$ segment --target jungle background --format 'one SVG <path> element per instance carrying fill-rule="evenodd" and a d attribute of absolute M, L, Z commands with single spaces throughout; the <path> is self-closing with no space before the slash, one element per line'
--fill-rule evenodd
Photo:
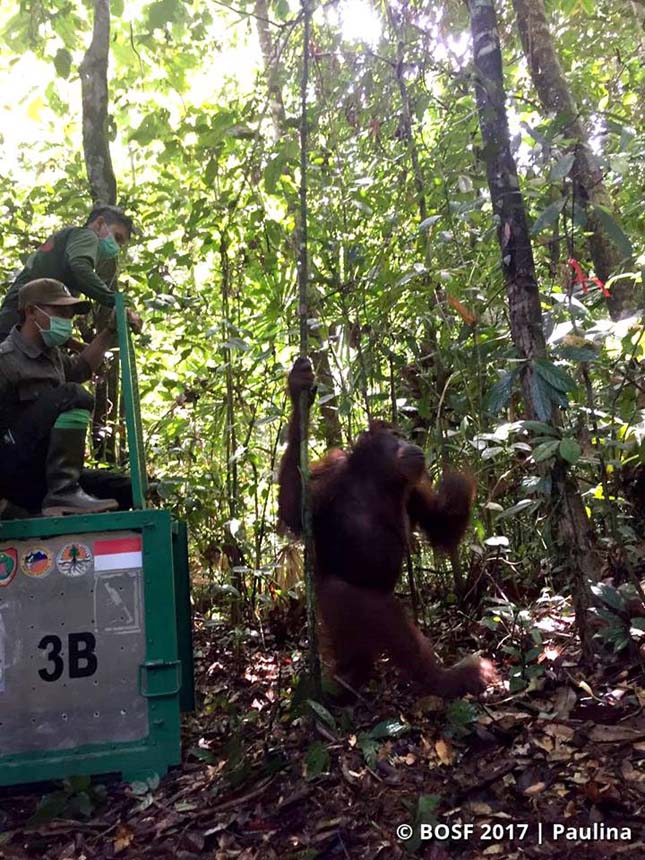
<path fill-rule="evenodd" d="M 186 725 L 185 766 L 159 784 L 103 787 L 81 780 L 53 790 L 5 796 L 1 857 L 331 857 L 474 856 L 641 857 L 645 793 L 643 704 L 645 436 L 644 326 L 642 321 L 645 7 L 639 0 L 474 0 L 469 3 L 342 0 L 300 6 L 292 1 L 20 0 L 0 8 L 0 274 L 5 285 L 51 230 L 84 220 L 93 200 L 120 203 L 140 228 L 120 264 L 119 285 L 146 321 L 136 345 L 147 460 L 156 500 L 189 522 L 201 710 Z M 299 320 L 303 311 L 319 384 L 309 454 L 349 444 L 371 418 L 393 420 L 423 449 L 437 478 L 445 465 L 469 469 L 479 484 L 473 524 L 458 554 L 448 561 L 415 544 L 401 588 L 446 661 L 478 646 L 495 655 L 507 685 L 494 704 L 417 702 L 386 667 L 356 706 L 338 712 L 298 695 L 306 650 L 301 546 L 276 531 L 276 477 L 287 417 L 286 374 L 299 348 Z M 533 843 L 398 842 L 394 830 L 403 821 L 627 821 L 635 830 L 631 844 L 540 847 Z M 97 461 L 124 464 L 127 459 L 115 355 L 101 375 L 92 449 Z M 307 308 L 299 307 L 297 274 L 306 215 L 308 257 Z M 302 92 L 307 130 L 306 209 L 302 208 Z"/>

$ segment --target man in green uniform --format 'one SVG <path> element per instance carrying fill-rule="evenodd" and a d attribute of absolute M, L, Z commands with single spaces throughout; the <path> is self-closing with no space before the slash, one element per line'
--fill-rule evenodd
<path fill-rule="evenodd" d="M 64 284 L 52 279 L 40 278 L 23 285 L 19 291 L 19 322 L 0 345 L 0 497 L 33 513 L 41 512 L 45 515 L 100 512 L 133 505 L 129 479 L 103 470 L 84 470 L 85 439 L 93 405 L 93 397 L 80 383 L 89 380 L 102 361 L 106 351 L 116 343 L 115 321 L 111 321 L 106 329 L 98 333 L 79 355 L 72 357 L 60 349 L 72 335 L 72 316 L 89 312 L 90 302 L 73 296 Z"/>
<path fill-rule="evenodd" d="M 132 220 L 118 207 L 102 205 L 94 208 L 83 227 L 67 227 L 55 233 L 36 251 L 29 258 L 25 267 L 13 282 L 0 307 L 0 343 L 6 338 L 14 325 L 19 322 L 18 297 L 20 286 L 39 278 L 52 278 L 65 284 L 73 295 L 83 294 L 89 299 L 109 307 L 114 306 L 114 294 L 111 288 L 117 269 L 117 260 L 120 249 L 128 242 L 133 230 Z M 139 322 L 137 317 L 133 327 Z"/>

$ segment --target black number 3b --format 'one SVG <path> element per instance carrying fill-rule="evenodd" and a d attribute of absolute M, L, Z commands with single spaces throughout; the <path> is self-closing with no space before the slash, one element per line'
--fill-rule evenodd
<path fill-rule="evenodd" d="M 87 632 L 70 633 L 68 637 L 69 671 L 69 678 L 77 678 L 90 677 L 96 672 L 98 664 L 95 652 L 96 646 L 96 640 L 94 634 Z M 39 670 L 38 674 L 44 681 L 51 682 L 59 680 L 63 674 L 65 666 L 62 651 L 62 642 L 60 637 L 51 634 L 43 636 L 38 645 L 39 650 L 48 650 L 47 659 L 52 666 Z"/>

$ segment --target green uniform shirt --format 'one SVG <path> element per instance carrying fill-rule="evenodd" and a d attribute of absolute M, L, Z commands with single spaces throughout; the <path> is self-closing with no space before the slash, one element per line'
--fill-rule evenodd
<path fill-rule="evenodd" d="M 94 231 L 86 227 L 67 227 L 55 233 L 36 251 L 30 256 L 25 267 L 12 284 L 0 307 L 0 339 L 7 336 L 12 327 L 19 322 L 18 302 L 20 286 L 36 278 L 53 278 L 64 283 L 76 297 L 81 293 L 103 305 L 114 306 L 114 294 L 97 273 L 98 251 L 98 236 Z"/>
<path fill-rule="evenodd" d="M 14 327 L 9 335 L 0 345 L 0 430 L 10 429 L 20 414 L 34 403 L 42 393 L 65 382 L 85 382 L 91 378 L 92 372 L 85 359 L 79 356 L 71 357 L 56 347 L 50 348 L 43 348 L 23 338 L 18 327 Z"/>

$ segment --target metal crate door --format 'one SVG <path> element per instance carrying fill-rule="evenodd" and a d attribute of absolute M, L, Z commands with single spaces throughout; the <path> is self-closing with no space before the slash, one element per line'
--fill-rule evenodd
<path fill-rule="evenodd" d="M 2 527 L 0 534 L 0 785 L 88 773 L 120 772 L 126 779 L 164 771 L 180 760 L 179 701 L 181 669 L 177 654 L 171 522 L 167 511 L 140 511 L 11 523 L 13 535 Z M 47 536 L 28 536 L 36 524 L 51 531 Z"/>

